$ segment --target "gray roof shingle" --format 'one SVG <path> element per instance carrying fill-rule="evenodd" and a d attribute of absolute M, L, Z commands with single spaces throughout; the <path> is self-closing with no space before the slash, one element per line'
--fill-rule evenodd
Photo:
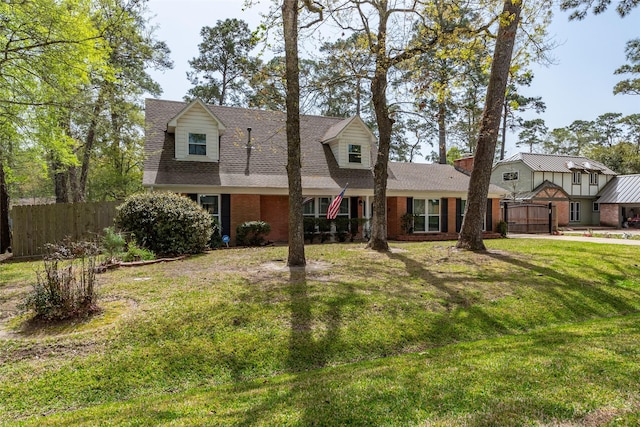
<path fill-rule="evenodd" d="M 175 135 L 166 131 L 168 122 L 182 111 L 188 103 L 183 102 L 146 99 L 146 132 L 143 182 L 144 186 L 211 186 L 288 189 L 287 168 L 286 115 L 280 112 L 211 105 L 207 106 L 226 128 L 220 139 L 220 162 L 175 161 Z M 301 121 L 302 184 L 304 189 L 316 189 L 334 192 L 348 184 L 351 189 L 373 189 L 373 171 L 368 169 L 348 169 L 339 167 L 329 146 L 321 142 L 340 133 L 353 119 L 303 115 Z M 394 191 L 434 191 L 467 193 L 469 177 L 448 165 L 390 162 L 389 167 L 388 189 Z M 490 191 L 494 198 L 503 194 L 507 191 L 492 184 Z M 251 128 L 252 149 L 247 149 L 247 130 Z M 371 147 L 372 165 L 375 161 L 375 147 Z"/>

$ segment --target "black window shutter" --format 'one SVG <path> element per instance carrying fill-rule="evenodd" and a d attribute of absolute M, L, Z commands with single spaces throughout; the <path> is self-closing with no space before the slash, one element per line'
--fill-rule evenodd
<path fill-rule="evenodd" d="M 350 197 L 350 218 L 358 218 L 359 197 Z"/>
<path fill-rule="evenodd" d="M 406 213 L 413 214 L 413 197 L 407 197 Z"/>
<path fill-rule="evenodd" d="M 493 231 L 492 226 L 492 199 L 488 199 L 487 202 L 486 223 L 486 231 Z"/>
<path fill-rule="evenodd" d="M 442 198 L 440 202 L 441 204 L 441 229 L 440 227 L 441 232 L 448 232 L 448 198 Z"/>
<path fill-rule="evenodd" d="M 193 193 L 189 193 L 188 195 L 187 193 L 187 197 L 193 201 L 197 203 L 198 203 L 198 201 L 197 194 Z"/>
<path fill-rule="evenodd" d="M 221 216 L 221 221 L 222 235 L 230 236 L 231 224 L 230 225 L 231 219 L 230 198 L 230 194 L 221 194 L 221 204 L 220 208 Z"/>
<path fill-rule="evenodd" d="M 460 232 L 462 224 L 463 216 L 464 212 L 462 212 L 462 199 L 457 197 L 456 202 L 456 232 Z"/>

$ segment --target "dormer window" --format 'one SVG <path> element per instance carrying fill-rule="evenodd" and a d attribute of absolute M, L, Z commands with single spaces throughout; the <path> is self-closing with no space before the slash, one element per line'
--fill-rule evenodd
<path fill-rule="evenodd" d="M 188 136 L 189 151 L 189 155 L 201 155 L 206 156 L 206 134 L 198 133 L 189 133 Z"/>
<path fill-rule="evenodd" d="M 349 144 L 348 147 L 348 153 L 349 163 L 358 163 L 358 164 L 362 163 L 362 147 L 361 145 L 353 144 Z"/>
<path fill-rule="evenodd" d="M 519 179 L 519 176 L 518 171 L 515 171 L 511 172 L 507 172 L 503 173 L 503 181 L 514 181 Z"/>
<path fill-rule="evenodd" d="M 598 185 L 598 173 L 594 172 L 592 172 L 589 174 L 590 178 L 590 185 Z"/>

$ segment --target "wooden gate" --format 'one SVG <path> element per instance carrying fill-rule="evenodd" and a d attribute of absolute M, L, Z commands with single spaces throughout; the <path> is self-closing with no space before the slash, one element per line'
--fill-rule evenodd
<path fill-rule="evenodd" d="M 528 204 L 504 204 L 504 218 L 508 225 L 508 232 L 513 233 L 525 233 L 529 234 L 540 233 L 551 233 L 557 226 L 556 207 L 552 205 Z"/>

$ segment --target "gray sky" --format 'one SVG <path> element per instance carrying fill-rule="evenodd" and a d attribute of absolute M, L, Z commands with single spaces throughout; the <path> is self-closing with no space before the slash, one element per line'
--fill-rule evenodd
<path fill-rule="evenodd" d="M 541 116 L 550 129 L 567 126 L 575 120 L 594 120 L 597 116 L 609 112 L 628 114 L 640 113 L 640 96 L 624 95 L 613 95 L 613 85 L 622 78 L 613 74 L 614 70 L 625 63 L 624 49 L 627 40 L 640 37 L 640 8 L 636 8 L 630 15 L 622 20 L 612 9 L 599 16 L 590 15 L 582 21 L 568 21 L 568 14 L 559 11 L 555 16 L 549 32 L 558 46 L 552 54 L 557 64 L 546 67 L 532 66 L 535 76 L 531 87 L 522 92 L 529 96 L 541 96 L 548 108 Z M 214 26 L 218 20 L 233 18 L 244 19 L 253 30 L 260 22 L 259 12 L 266 10 L 269 0 L 262 0 L 258 8 L 242 11 L 243 0 L 150 0 L 149 6 L 155 17 L 153 21 L 157 26 L 156 37 L 168 43 L 175 66 L 173 70 L 152 74 L 163 88 L 162 99 L 181 100 L 190 86 L 185 74 L 188 70 L 188 60 L 198 56 L 199 31 L 204 26 Z M 514 145 L 517 135 L 511 135 L 508 144 L 508 155 L 518 152 Z"/>

